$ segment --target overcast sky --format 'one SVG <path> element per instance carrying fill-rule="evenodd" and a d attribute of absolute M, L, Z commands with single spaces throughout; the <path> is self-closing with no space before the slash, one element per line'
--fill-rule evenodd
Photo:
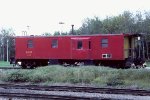
<path fill-rule="evenodd" d="M 22 31 L 27 30 L 27 26 L 31 26 L 29 28 L 29 35 L 34 34 L 41 34 L 44 32 L 48 32 L 52 33 L 55 31 L 64 31 L 62 32 L 69 31 L 70 28 L 71 30 L 71 26 L 73 23 L 75 29 L 79 28 L 82 24 L 83 20 L 88 17 L 89 18 L 94 18 L 92 17 L 97 16 L 102 19 L 103 19 L 107 16 L 115 16 L 122 13 L 124 11 L 130 11 L 133 13 L 137 11 L 142 11 L 142 12 L 146 11 L 150 11 L 150 1 L 148 0 L 0 0 L 0 28 L 3 27 L 12 27 L 17 35 L 22 35 Z M 59 22 L 63 22 L 66 24 L 61 25 L 60 26 Z"/>

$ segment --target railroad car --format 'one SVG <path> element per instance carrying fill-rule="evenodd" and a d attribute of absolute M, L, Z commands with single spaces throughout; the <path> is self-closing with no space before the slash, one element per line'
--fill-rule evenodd
<path fill-rule="evenodd" d="M 58 36 L 19 36 L 15 37 L 15 52 L 16 50 L 15 57 L 16 63 L 21 62 L 21 67 L 24 68 L 30 67 L 31 68 L 39 66 L 45 66 L 45 65 L 58 63 L 67 66 L 65 65 L 70 65 L 91 64 L 108 66 L 119 67 L 123 68 L 124 67 L 128 67 L 140 65 L 144 65 L 145 67 L 145 46 L 143 41 L 142 43 L 142 36 L 139 34 L 125 34 L 121 33 L 123 34 L 108 34 L 86 35 L 80 35 Z"/>

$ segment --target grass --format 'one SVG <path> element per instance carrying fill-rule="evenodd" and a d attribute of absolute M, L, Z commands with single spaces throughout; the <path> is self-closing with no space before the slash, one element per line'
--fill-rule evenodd
<path fill-rule="evenodd" d="M 149 66 L 150 68 L 150 61 L 148 61 L 146 63 L 148 68 Z"/>
<path fill-rule="evenodd" d="M 27 82 L 32 84 L 43 83 L 49 84 L 54 83 L 62 83 L 81 84 L 87 84 L 99 86 L 103 86 L 120 87 L 126 87 L 141 88 L 145 88 L 150 89 L 150 70 L 144 69 L 114 69 L 106 67 L 85 66 L 81 67 L 65 67 L 57 65 L 53 65 L 55 66 L 50 66 L 37 68 L 32 70 L 21 70 L 23 69 L 15 70 L 10 70 L 4 71 L 0 73 L 0 81 L 3 82 Z"/>
<path fill-rule="evenodd" d="M 8 67 L 13 66 L 9 64 L 11 63 L 4 61 L 0 61 L 0 67 Z"/>

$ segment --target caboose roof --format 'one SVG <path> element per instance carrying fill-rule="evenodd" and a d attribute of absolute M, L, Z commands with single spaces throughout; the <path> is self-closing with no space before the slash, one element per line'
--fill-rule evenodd
<path fill-rule="evenodd" d="M 127 33 L 122 33 L 118 34 L 100 34 L 86 35 L 64 35 L 50 36 L 42 36 L 38 35 L 40 36 L 37 35 L 33 36 L 35 35 L 27 36 L 16 36 L 16 38 L 25 38 L 38 37 L 79 37 L 77 36 L 83 37 L 88 36 L 86 37 L 91 36 L 89 37 L 94 36 L 116 36 L 120 35 L 129 36 L 134 36 L 135 37 L 143 35 L 141 34 Z"/>

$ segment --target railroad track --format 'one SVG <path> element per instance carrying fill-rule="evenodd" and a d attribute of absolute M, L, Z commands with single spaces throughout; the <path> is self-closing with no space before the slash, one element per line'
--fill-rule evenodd
<path fill-rule="evenodd" d="M 92 87 L 76 86 L 49 86 L 33 85 L 22 85 L 6 84 L 0 84 L 0 87 L 6 89 L 25 89 L 32 90 L 47 91 L 62 91 L 77 92 L 81 92 L 92 93 L 96 93 L 111 94 L 126 94 L 130 95 L 145 96 L 150 96 L 150 90 L 134 89 L 126 89 L 110 88 L 104 88 Z"/>
<path fill-rule="evenodd" d="M 20 69 L 22 68 L 16 67 L 0 67 L 0 69 Z"/>
<path fill-rule="evenodd" d="M 10 99 L 14 98 L 18 98 L 21 99 L 19 98 L 30 99 L 36 99 L 34 100 L 38 99 L 39 100 L 39 99 L 44 100 L 42 99 L 47 100 L 89 100 L 93 99 L 100 100 L 105 98 L 101 98 L 89 97 L 85 97 L 71 96 L 56 95 L 46 94 L 38 94 L 24 93 L 12 93 L 0 92 L 0 97 L 4 97 L 5 99 L 5 97 Z"/>

